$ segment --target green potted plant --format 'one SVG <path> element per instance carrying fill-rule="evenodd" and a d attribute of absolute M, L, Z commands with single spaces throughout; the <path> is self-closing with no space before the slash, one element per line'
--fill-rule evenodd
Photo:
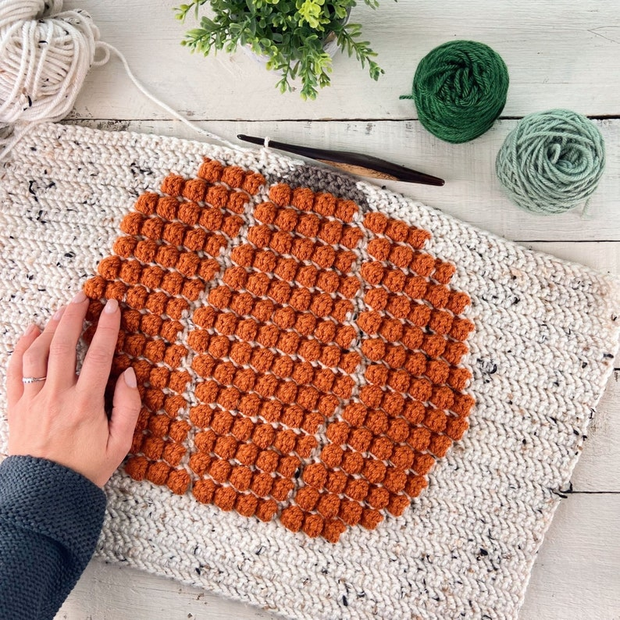
<path fill-rule="evenodd" d="M 192 10 L 200 23 L 199 27 L 188 31 L 182 44 L 205 55 L 222 50 L 232 53 L 240 46 L 245 46 L 255 54 L 265 58 L 267 68 L 282 74 L 276 86 L 283 92 L 292 90 L 292 81 L 299 77 L 302 85 L 301 96 L 305 99 L 315 99 L 319 89 L 329 85 L 333 59 L 328 51 L 330 42 L 350 56 L 354 55 L 363 67 L 367 65 L 371 77 L 376 80 L 384 72 L 373 59 L 377 55 L 369 46 L 369 42 L 361 40 L 361 25 L 348 22 L 350 10 L 356 5 L 356 0 L 194 0 L 175 9 L 177 18 L 183 21 Z M 200 8 L 206 4 L 210 5 L 212 16 L 200 15 Z M 373 8 L 377 8 L 379 0 L 363 0 Z"/>

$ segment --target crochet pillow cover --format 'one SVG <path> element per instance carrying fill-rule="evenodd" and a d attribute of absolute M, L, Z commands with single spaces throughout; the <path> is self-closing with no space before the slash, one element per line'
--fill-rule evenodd
<path fill-rule="evenodd" d="M 618 345 L 619 284 L 615 278 L 526 249 L 465 224 L 406 197 L 264 150 L 249 152 L 163 137 L 49 124 L 39 126 L 17 146 L 1 172 L 2 310 L 5 335 L 1 350 L 3 374 L 14 342 L 30 320 L 44 319 L 82 287 L 90 300 L 80 359 L 106 299 L 118 299 L 123 316 L 109 386 L 129 365 L 135 369 L 143 404 L 129 456 L 107 485 L 108 509 L 96 555 L 228 595 L 295 618 L 516 618 L 536 552 L 576 461 L 589 420 L 611 372 Z M 7 428 L 2 423 L 0 449 L 6 449 Z"/>

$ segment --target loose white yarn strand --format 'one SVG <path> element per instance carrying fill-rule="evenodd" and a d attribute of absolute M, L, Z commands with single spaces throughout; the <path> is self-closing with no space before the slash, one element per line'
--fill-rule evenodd
<path fill-rule="evenodd" d="M 0 160 L 5 157 L 30 128 L 41 122 L 58 121 L 66 117 L 72 109 L 91 66 L 100 66 L 107 63 L 112 52 L 119 57 L 129 78 L 142 93 L 158 106 L 197 132 L 237 150 L 250 151 L 198 126 L 150 93 L 133 74 L 124 55 L 113 46 L 99 40 L 99 30 L 88 13 L 79 9 L 62 11 L 62 0 L 0 0 L 0 122 L 0 128 L 4 134 L 0 139 Z M 97 50 L 103 50 L 103 57 L 95 61 Z"/>

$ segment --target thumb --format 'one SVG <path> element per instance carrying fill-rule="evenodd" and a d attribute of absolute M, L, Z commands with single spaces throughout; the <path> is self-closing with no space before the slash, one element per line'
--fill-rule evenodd
<path fill-rule="evenodd" d="M 129 451 L 132 442 L 133 434 L 141 407 L 141 400 L 137 385 L 134 368 L 130 367 L 118 377 L 114 392 L 112 414 L 109 423 L 109 431 L 108 448 L 118 456 L 119 460 L 123 459 Z"/>

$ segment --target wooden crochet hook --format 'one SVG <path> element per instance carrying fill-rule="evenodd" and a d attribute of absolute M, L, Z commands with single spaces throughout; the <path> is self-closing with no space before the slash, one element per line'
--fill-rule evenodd
<path fill-rule="evenodd" d="M 333 151 L 289 144 L 269 140 L 269 146 L 280 150 L 286 151 L 327 164 L 351 173 L 378 179 L 399 181 L 437 186 L 442 186 L 446 183 L 443 179 L 429 175 L 371 156 L 352 152 L 338 151 Z M 264 145 L 264 138 L 238 134 L 237 139 L 259 145 Z"/>

